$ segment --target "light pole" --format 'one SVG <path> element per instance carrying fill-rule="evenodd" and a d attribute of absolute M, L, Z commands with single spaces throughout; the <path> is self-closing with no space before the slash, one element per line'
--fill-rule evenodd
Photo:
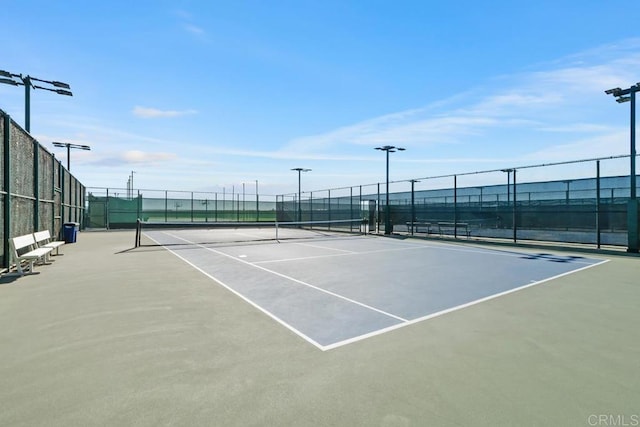
<path fill-rule="evenodd" d="M 256 178 L 255 182 L 256 188 L 256 221 L 259 221 L 259 196 L 258 185 L 258 181 Z"/>
<path fill-rule="evenodd" d="M 133 186 L 134 180 L 134 173 L 136 173 L 137 172 L 132 170 L 130 176 L 130 185 L 131 199 L 135 198 L 134 197 L 134 184 Z"/>
<path fill-rule="evenodd" d="M 502 173 L 503 172 L 507 174 L 507 208 L 505 209 L 509 209 L 509 205 L 511 204 L 511 172 L 514 172 L 514 179 L 515 177 L 515 169 L 502 169 Z M 516 221 L 515 215 L 511 221 L 511 225 L 515 224 L 515 219 Z M 514 181 L 515 183 L 515 178 Z"/>
<path fill-rule="evenodd" d="M 298 173 L 298 190 L 297 217 L 297 221 L 301 223 L 301 172 L 307 172 L 311 171 L 311 169 L 301 168 L 300 167 L 291 169 L 293 171 L 297 171 Z"/>
<path fill-rule="evenodd" d="M 60 95 L 72 96 L 69 84 L 62 82 L 45 80 L 29 76 L 30 75 L 14 74 L 0 69 L 0 83 L 16 86 L 24 85 L 25 89 L 25 130 L 30 133 L 30 92 L 31 88 L 36 89 L 40 89 L 56 93 Z M 56 88 L 62 88 L 60 89 L 54 89 L 36 85 L 31 82 L 34 81 L 41 82 L 51 85 Z M 21 81 L 16 81 L 15 79 L 19 79 Z"/>
<path fill-rule="evenodd" d="M 604 91 L 608 95 L 613 95 L 618 103 L 622 103 L 630 101 L 630 196 L 627 208 L 628 248 L 626 252 L 634 253 L 638 253 L 639 251 L 638 206 L 636 191 L 636 145 L 635 141 L 636 137 L 636 92 L 640 91 L 640 82 L 626 89 L 615 88 Z"/>
<path fill-rule="evenodd" d="M 412 179 L 410 180 L 411 184 L 411 235 L 415 234 L 414 233 L 414 228 L 416 220 L 415 211 L 415 207 L 414 186 L 416 182 L 421 182 L 418 180 Z"/>
<path fill-rule="evenodd" d="M 73 144 L 69 143 L 56 142 L 52 142 L 53 145 L 57 147 L 66 147 L 67 149 L 67 169 L 70 173 L 70 148 L 77 149 L 85 150 L 89 151 L 91 149 L 90 146 L 86 145 Z"/>
<path fill-rule="evenodd" d="M 510 180 L 511 172 L 515 171 L 513 170 L 515 169 L 502 169 L 501 171 L 505 173 L 507 173 L 507 206 L 510 202 Z"/>
<path fill-rule="evenodd" d="M 385 229 L 384 234 L 387 235 L 391 234 L 390 206 L 389 205 L 389 154 L 397 151 L 403 151 L 406 149 L 399 147 L 392 146 L 388 146 L 377 147 L 374 149 L 384 151 L 386 152 L 386 194 L 385 217 Z"/>

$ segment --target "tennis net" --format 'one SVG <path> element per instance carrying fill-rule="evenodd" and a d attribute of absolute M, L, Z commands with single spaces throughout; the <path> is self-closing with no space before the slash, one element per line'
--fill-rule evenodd
<path fill-rule="evenodd" d="M 205 244 L 228 244 L 292 240 L 297 239 L 310 239 L 342 237 L 366 234 L 368 229 L 367 220 L 359 219 L 321 221 L 259 222 L 151 222 L 137 221 L 135 237 L 135 247 L 143 246 Z M 148 238 L 143 240 L 143 235 Z"/>

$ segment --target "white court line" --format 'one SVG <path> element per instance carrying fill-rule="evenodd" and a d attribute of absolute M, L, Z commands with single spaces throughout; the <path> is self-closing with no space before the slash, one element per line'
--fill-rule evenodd
<path fill-rule="evenodd" d="M 357 252 L 342 249 L 334 248 L 323 246 L 306 243 L 293 243 L 296 245 L 304 246 L 322 249 L 335 251 L 353 254 L 356 254 Z"/>
<path fill-rule="evenodd" d="M 323 351 L 330 350 L 388 332 L 434 318 L 497 298 L 513 293 L 565 276 L 594 267 L 609 262 L 609 258 L 602 261 L 581 268 L 563 273 L 518 287 L 485 297 L 447 309 L 402 323 L 345 340 L 321 347 Z"/>
<path fill-rule="evenodd" d="M 271 238 L 270 236 L 266 236 L 262 234 L 254 234 L 239 232 L 237 232 L 233 234 L 235 235 L 242 236 L 255 239 L 260 239 Z"/>
<path fill-rule="evenodd" d="M 257 261 L 253 264 L 260 264 L 275 263 L 293 261 L 334 257 L 338 257 L 356 255 L 366 255 L 376 253 L 382 253 L 404 251 L 408 250 L 425 249 L 433 249 L 433 247 L 425 246 L 412 246 L 408 247 L 393 249 L 384 249 L 368 251 L 356 252 L 350 251 L 346 253 L 335 254 L 317 255 L 311 256 L 282 259 L 273 260 Z M 323 249 L 329 249 L 328 247 Z"/>
<path fill-rule="evenodd" d="M 609 258 L 596 263 L 587 265 L 581 268 L 563 273 L 485 297 L 412 320 L 404 319 L 333 293 L 257 265 L 234 257 L 199 244 L 195 244 L 177 236 L 164 232 L 163 233 L 226 257 L 266 271 L 304 285 L 349 301 L 397 319 L 403 322 L 398 324 L 327 345 L 322 345 L 246 297 L 202 269 L 165 246 L 167 250 L 208 277 L 217 282 L 236 295 L 290 330 L 322 351 L 327 351 L 360 341 L 369 338 L 453 312 L 516 292 L 565 276 L 607 263 Z M 447 247 L 445 249 L 466 252 L 476 252 L 486 254 L 493 254 L 518 257 L 522 255 L 509 254 L 488 250 L 469 250 Z M 419 245 L 415 244 L 409 245 L 404 244 L 405 249 L 430 248 L 441 248 L 445 246 L 455 246 L 446 244 L 430 245 Z M 335 254 L 327 256 L 345 256 L 348 254 Z M 158 242 L 147 234 L 147 236 L 159 244 Z M 371 252 L 385 252 L 381 250 Z"/>
<path fill-rule="evenodd" d="M 389 243 L 400 246 L 422 247 L 436 249 L 440 249 L 450 251 L 473 253 L 521 258 L 524 257 L 532 257 L 541 259 L 552 260 L 548 257 L 542 256 L 534 252 L 511 252 L 498 249 L 468 248 L 462 248 L 458 245 L 454 244 L 438 242 L 425 242 L 421 245 L 418 243 L 411 243 L 390 241 Z M 581 261 L 578 259 L 570 259 L 569 261 L 573 263 L 592 265 L 588 261 Z M 371 253 L 378 252 L 376 251 L 371 251 Z M 589 258 L 593 260 L 598 258 Z M 561 256 L 557 257 L 562 260 Z"/>
<path fill-rule="evenodd" d="M 397 320 L 405 322 L 408 320 L 374 307 L 322 288 L 310 284 L 292 277 L 266 268 L 225 253 L 209 247 L 189 241 L 185 239 L 167 232 L 163 232 L 163 233 L 196 246 L 241 263 L 264 271 L 310 288 L 348 302 L 379 313 Z"/>
<path fill-rule="evenodd" d="M 222 281 L 202 269 L 190 261 L 156 240 L 148 234 L 144 233 L 147 237 L 163 247 L 168 251 L 207 277 L 218 283 L 229 291 L 243 300 L 292 332 L 319 349 L 325 351 L 324 346 L 314 340 L 308 336 L 284 321 L 270 312 L 238 292 Z M 169 234 L 164 232 L 163 232 L 165 234 Z"/>
<path fill-rule="evenodd" d="M 401 247 L 392 249 L 382 249 L 358 252 L 350 251 L 343 254 L 331 254 L 281 259 L 260 261 L 255 261 L 254 264 L 264 264 L 315 259 L 353 255 L 366 255 L 378 253 L 385 253 L 421 249 L 442 250 L 458 252 L 473 253 L 477 253 L 483 255 L 493 255 L 520 258 L 530 257 L 536 259 L 553 261 L 553 258 L 525 252 L 516 253 L 497 250 L 471 249 L 459 248 L 454 245 L 440 244 L 419 244 L 388 242 Z M 571 263 L 591 265 L 591 263 L 586 261 L 581 261 L 578 259 L 568 259 L 566 261 Z M 565 261 L 564 259 L 559 256 L 559 262 Z M 317 248 L 332 249 L 319 246 Z"/>

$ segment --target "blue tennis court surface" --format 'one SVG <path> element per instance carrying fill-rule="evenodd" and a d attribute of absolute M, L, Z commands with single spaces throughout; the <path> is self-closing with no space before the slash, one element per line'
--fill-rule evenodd
<path fill-rule="evenodd" d="M 327 350 L 433 317 L 550 280 L 556 277 L 599 265 L 607 260 L 562 254 L 523 252 L 410 239 L 403 240 L 373 236 L 330 238 L 282 243 L 274 242 L 255 244 L 194 244 L 188 234 L 155 230 L 144 234 L 262 311 L 320 349 Z"/>

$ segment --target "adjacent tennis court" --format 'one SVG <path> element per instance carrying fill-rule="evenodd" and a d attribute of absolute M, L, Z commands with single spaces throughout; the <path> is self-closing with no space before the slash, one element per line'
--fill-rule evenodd
<path fill-rule="evenodd" d="M 333 232 L 317 225 L 311 230 L 293 226 L 275 240 L 273 229 L 228 226 L 208 229 L 152 229 L 143 231 L 144 235 L 219 283 L 281 324 L 320 349 L 327 350 L 422 321 L 497 297 L 543 283 L 553 286 L 552 279 L 598 265 L 608 260 L 560 253 L 537 253 L 492 249 L 426 240 L 389 238 L 360 234 L 347 234 L 333 223 Z"/>

